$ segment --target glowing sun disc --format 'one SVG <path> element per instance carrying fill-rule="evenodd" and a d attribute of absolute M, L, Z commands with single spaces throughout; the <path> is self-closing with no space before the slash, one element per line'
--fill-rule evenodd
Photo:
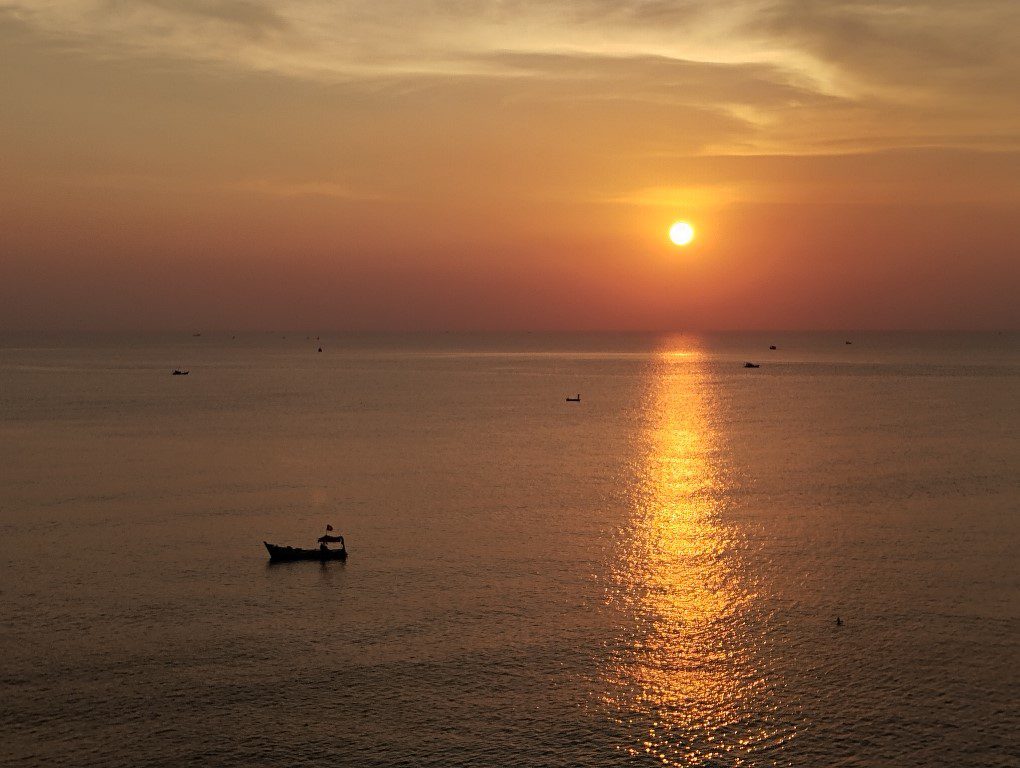
<path fill-rule="evenodd" d="M 670 240 L 675 244 L 681 246 L 689 244 L 694 238 L 694 229 L 689 223 L 682 221 L 677 221 L 670 227 L 669 234 Z"/>

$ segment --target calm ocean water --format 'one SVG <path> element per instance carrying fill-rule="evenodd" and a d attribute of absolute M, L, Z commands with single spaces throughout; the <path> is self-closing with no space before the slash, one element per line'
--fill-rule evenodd
<path fill-rule="evenodd" d="M 584 335 L 315 337 L 250 333 L 136 337 L 9 337 L 0 341 L 0 733 L 4 765 L 147 766 L 496 766 L 1020 766 L 1020 336 L 1013 334 Z M 348 562 L 269 565 L 261 541 L 310 546 L 329 522 L 347 536 Z"/>

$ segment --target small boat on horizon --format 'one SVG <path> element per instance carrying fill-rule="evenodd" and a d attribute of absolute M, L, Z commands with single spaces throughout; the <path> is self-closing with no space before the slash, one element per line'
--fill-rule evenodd
<path fill-rule="evenodd" d="M 760 364 L 756 364 L 748 361 L 744 363 L 743 367 L 746 368 L 760 368 Z"/>
<path fill-rule="evenodd" d="M 326 534 L 316 539 L 320 546 L 316 549 L 307 549 L 276 545 L 263 541 L 272 562 L 311 560 L 323 561 L 332 560 L 346 561 L 347 553 L 343 536 L 338 534 L 333 534 L 333 527 L 329 524 L 326 529 Z M 340 549 L 332 549 L 328 548 L 328 543 L 340 543 Z"/>
<path fill-rule="evenodd" d="M 580 402 L 581 397 L 579 393 L 574 397 L 566 397 L 566 401 L 569 402 Z"/>
<path fill-rule="evenodd" d="M 269 554 L 271 562 L 283 562 L 309 560 L 324 561 L 335 560 L 346 561 L 347 553 L 345 548 L 339 549 L 307 549 L 275 545 L 262 541 Z"/>
<path fill-rule="evenodd" d="M 189 375 L 190 371 L 188 370 L 175 369 L 172 371 L 172 375 L 175 376 Z"/>

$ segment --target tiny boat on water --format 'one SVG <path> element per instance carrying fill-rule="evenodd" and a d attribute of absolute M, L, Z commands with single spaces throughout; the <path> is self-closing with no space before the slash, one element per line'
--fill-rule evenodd
<path fill-rule="evenodd" d="M 580 402 L 581 397 L 579 393 L 574 397 L 566 397 L 566 401 L 569 402 Z"/>
<path fill-rule="evenodd" d="M 760 365 L 752 362 L 745 362 L 743 367 L 746 368 L 760 368 Z"/>
<path fill-rule="evenodd" d="M 321 548 L 317 549 L 307 549 L 275 545 L 264 541 L 263 543 L 269 553 L 270 561 L 275 562 L 310 560 L 322 561 L 333 560 L 345 561 L 347 557 L 346 548 L 336 549 Z"/>
<path fill-rule="evenodd" d="M 175 369 L 172 371 L 172 375 L 175 376 L 185 375 L 189 375 L 190 371 L 188 370 Z"/>
<path fill-rule="evenodd" d="M 336 560 L 344 561 L 348 558 L 343 536 L 335 533 L 332 525 L 326 525 L 326 534 L 316 539 L 320 546 L 316 549 L 307 549 L 276 545 L 263 541 L 264 545 L 269 553 L 271 562 L 305 560 L 315 560 L 319 561 Z M 332 549 L 328 548 L 328 543 L 340 543 L 339 549 Z"/>

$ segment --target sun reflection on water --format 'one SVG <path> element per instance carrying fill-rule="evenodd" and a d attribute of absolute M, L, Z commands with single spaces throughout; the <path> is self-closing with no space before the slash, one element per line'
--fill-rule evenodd
<path fill-rule="evenodd" d="M 760 747 L 783 739 L 768 723 L 768 687 L 757 662 L 756 643 L 749 618 L 756 608 L 754 585 L 741 563 L 743 543 L 738 529 L 723 521 L 727 479 L 714 419 L 716 404 L 698 347 L 673 343 L 657 354 L 646 406 L 647 424 L 634 474 L 630 527 L 621 533 L 626 553 L 614 575 L 608 598 L 630 623 L 630 636 L 611 652 L 604 672 L 605 700 L 632 741 L 621 748 L 632 754 L 646 754 L 667 765 L 700 765 L 717 762 L 737 766 Z"/>

